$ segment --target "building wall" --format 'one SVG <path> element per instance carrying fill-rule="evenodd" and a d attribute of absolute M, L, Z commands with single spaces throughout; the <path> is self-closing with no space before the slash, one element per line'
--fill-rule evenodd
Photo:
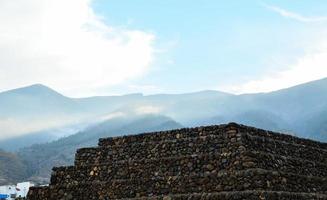
<path fill-rule="evenodd" d="M 5 199 L 7 200 L 13 200 L 17 197 L 26 197 L 29 190 L 29 188 L 34 186 L 35 185 L 29 182 L 21 182 L 23 183 L 18 183 L 16 187 L 16 185 L 12 185 L 0 186 L 0 196 L 0 200 L 2 200 L 1 197 L 7 196 L 7 195 L 10 197 Z"/>
<path fill-rule="evenodd" d="M 16 196 L 16 186 L 14 185 L 10 185 L 6 186 L 0 186 L 0 192 L 1 196 L 6 195 L 7 195 L 9 196 L 10 197 L 5 200 L 14 200 Z"/>
<path fill-rule="evenodd" d="M 26 197 L 29 190 L 29 188 L 34 186 L 35 185 L 29 182 L 21 182 L 23 183 L 19 183 L 18 182 L 17 187 L 19 190 L 18 192 L 17 190 L 17 197 Z"/>

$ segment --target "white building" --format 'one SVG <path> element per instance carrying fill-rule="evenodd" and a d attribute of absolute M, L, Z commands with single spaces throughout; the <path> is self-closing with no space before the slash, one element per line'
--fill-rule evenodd
<path fill-rule="evenodd" d="M 17 193 L 17 197 L 26 197 L 29 190 L 29 188 L 34 186 L 35 185 L 30 182 L 21 182 L 23 183 L 18 183 L 16 187 Z"/>
<path fill-rule="evenodd" d="M 0 186 L 0 200 L 13 200 L 17 197 L 26 197 L 30 187 L 34 186 L 35 185 L 30 182 L 21 182 L 23 183 L 19 183 L 16 185 L 12 185 Z"/>
<path fill-rule="evenodd" d="M 16 191 L 16 186 L 14 185 L 7 185 L 5 186 L 0 186 L 0 200 L 14 200 L 16 197 L 17 189 Z"/>

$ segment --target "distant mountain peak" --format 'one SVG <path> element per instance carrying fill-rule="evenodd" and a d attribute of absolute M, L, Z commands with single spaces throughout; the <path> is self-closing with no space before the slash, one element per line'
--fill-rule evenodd
<path fill-rule="evenodd" d="M 29 87 L 30 88 L 44 88 L 51 89 L 45 85 L 44 85 L 40 83 L 35 83 L 37 84 L 33 84 L 25 87 L 25 88 Z"/>
<path fill-rule="evenodd" d="M 17 88 L 17 90 L 21 90 L 25 89 L 26 91 L 26 89 L 31 90 L 54 90 L 45 85 L 38 83 L 36 84 L 34 84 L 19 88 Z"/>
<path fill-rule="evenodd" d="M 31 85 L 15 89 L 10 90 L 0 93 L 0 94 L 4 94 L 11 95 L 9 94 L 22 95 L 38 95 L 36 96 L 43 95 L 47 95 L 64 96 L 49 87 L 42 84 L 34 84 L 32 85 Z"/>

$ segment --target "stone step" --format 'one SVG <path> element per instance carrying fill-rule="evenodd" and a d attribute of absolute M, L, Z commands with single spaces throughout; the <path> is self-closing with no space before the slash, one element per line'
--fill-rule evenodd
<path fill-rule="evenodd" d="M 218 200 L 216 199 L 223 200 L 242 200 L 246 199 L 257 200 L 301 200 L 327 200 L 327 195 L 323 194 L 315 193 L 305 193 L 287 192 L 265 191 L 254 191 L 249 190 L 247 191 L 239 191 L 227 192 L 205 193 L 199 193 L 181 194 L 161 196 L 144 197 L 138 198 L 124 198 L 119 200 Z"/>
<path fill-rule="evenodd" d="M 63 167 L 54 168 L 51 178 L 51 183 L 52 185 L 77 181 L 109 181 L 113 179 L 131 179 L 140 177 L 145 178 L 160 177 L 182 175 L 188 175 L 203 174 L 207 172 L 223 170 L 240 170 L 251 167 L 250 166 L 244 167 L 242 164 L 242 158 L 232 158 L 232 155 L 224 154 L 199 154 L 201 155 L 196 155 L 177 157 L 171 157 L 156 159 L 127 160 L 111 163 L 103 163 L 96 165 L 87 165 Z"/>
<path fill-rule="evenodd" d="M 294 158 L 304 159 L 309 160 L 315 162 L 327 163 L 327 151 L 326 149 L 309 146 L 305 146 L 301 144 L 291 143 L 282 141 L 260 136 L 256 136 L 246 133 L 244 133 L 241 140 L 246 149 L 250 151 L 260 151 L 270 153 L 276 155 L 286 156 L 290 156 Z"/>
<path fill-rule="evenodd" d="M 245 191 L 220 192 L 206 193 L 197 193 L 179 194 L 175 194 L 158 196 L 154 196 L 130 198 L 122 198 L 118 200 L 218 200 L 242 200 L 246 199 L 257 200 L 293 200 L 327 200 L 327 195 L 323 194 L 315 193 L 286 192 L 266 191 L 260 191 L 249 190 Z M 49 189 L 44 187 L 39 188 L 31 187 L 29 193 L 29 198 L 26 200 L 57 200 L 57 198 L 50 199 Z M 69 199 L 80 200 L 88 200 L 92 199 L 105 200 L 109 200 L 104 195 L 97 197 L 86 197 L 82 193 L 79 198 L 75 198 L 71 195 L 68 194 L 64 195 L 64 199 L 71 200 Z"/>
<path fill-rule="evenodd" d="M 193 137 L 215 135 L 223 135 L 232 130 L 237 132 L 246 133 L 250 134 L 254 136 L 258 136 L 286 142 L 294 144 L 298 144 L 318 148 L 327 149 L 327 143 L 324 143 L 307 139 L 300 138 L 290 135 L 259 129 L 238 124 L 234 123 L 228 123 L 230 124 L 207 126 L 203 127 L 189 128 L 178 129 L 169 131 L 153 132 L 134 135 L 128 135 L 116 137 L 108 138 L 103 138 L 99 139 L 99 146 L 104 147 L 119 145 L 128 145 L 132 143 L 160 142 L 161 141 Z"/>
<path fill-rule="evenodd" d="M 129 198 L 155 196 L 171 194 L 183 194 L 207 192 L 237 191 L 248 190 L 261 190 L 274 191 L 295 192 L 318 193 L 327 194 L 327 179 L 320 177 L 312 177 L 274 171 L 255 169 L 248 169 L 250 170 L 213 172 L 208 174 L 189 176 L 175 176 L 145 179 L 133 179 L 113 180 L 104 182 L 100 181 L 86 182 L 88 181 L 79 182 L 63 183 L 59 185 L 50 185 L 50 189 L 52 197 L 63 198 L 64 192 L 67 194 L 77 198 L 79 194 L 90 195 L 90 200 L 94 197 L 101 199 L 100 196 L 110 198 L 108 199 Z"/>
<path fill-rule="evenodd" d="M 128 135 L 115 137 L 105 138 L 100 138 L 99 141 L 99 146 L 104 147 L 106 147 L 118 145 L 128 145 L 132 143 L 135 144 L 135 143 L 154 142 L 158 142 L 167 140 L 171 140 L 178 139 L 194 137 L 212 135 L 220 135 L 225 133 L 227 129 L 227 125 L 216 125 L 214 126 L 201 127 L 193 128 L 185 128 L 166 131 L 153 132 L 133 135 Z"/>
<path fill-rule="evenodd" d="M 246 158 L 242 160 L 248 159 L 245 165 L 249 165 L 249 163 L 254 163 L 255 168 L 259 168 L 269 170 L 280 171 L 288 173 L 292 173 L 301 175 L 312 176 L 323 177 L 327 177 L 327 164 L 325 161 L 324 163 L 316 161 L 308 160 L 302 158 L 292 157 L 292 155 L 286 156 L 277 155 L 265 152 L 259 151 L 245 151 L 242 155 Z"/>
<path fill-rule="evenodd" d="M 86 165 L 54 168 L 51 179 L 51 184 L 57 184 L 65 182 L 80 181 L 86 180 L 89 181 L 107 181 L 113 179 L 128 179 L 140 177 L 156 177 L 169 176 L 202 174 L 213 171 L 230 170 L 240 170 L 244 169 L 257 168 L 284 172 L 309 176 L 327 177 L 327 164 L 303 159 L 281 156 L 263 152 L 251 151 L 246 151 L 238 157 L 226 154 L 204 154 L 179 157 L 171 157 L 155 159 L 125 160 L 113 163 L 100 163 L 96 165 Z"/>
<path fill-rule="evenodd" d="M 219 153 L 235 154 L 235 155 L 239 154 L 239 150 L 241 135 L 210 135 L 208 136 L 204 136 L 193 138 L 186 138 L 169 140 L 156 142 L 140 143 L 132 143 L 127 146 L 125 145 L 119 145 L 107 147 L 84 148 L 77 150 L 75 157 L 75 165 L 98 164 L 106 160 L 111 162 L 115 162 L 121 160 L 131 160 L 150 159 L 167 157 L 186 156 L 197 154 L 215 154 Z"/>
<path fill-rule="evenodd" d="M 327 143 L 325 143 L 308 139 L 300 138 L 292 135 L 275 132 L 256 128 L 238 124 L 232 123 L 231 122 L 228 126 L 237 127 L 238 131 L 238 132 L 245 133 L 249 134 L 253 136 L 257 136 L 285 142 L 293 144 L 296 144 L 301 145 L 305 147 L 312 147 L 320 149 L 324 149 L 327 150 Z"/>
<path fill-rule="evenodd" d="M 288 156 L 296 158 L 309 160 L 316 162 L 327 163 L 327 150 L 320 148 L 309 146 L 305 146 L 301 144 L 291 143 L 264 137 L 256 136 L 246 133 L 240 134 L 230 134 L 212 135 L 186 138 L 167 140 L 156 142 L 132 143 L 128 145 L 118 145 L 107 147 L 84 148 L 77 151 L 75 161 L 75 165 L 84 165 L 101 164 L 101 162 L 105 160 L 113 162 L 121 160 L 128 160 L 153 159 L 167 157 L 186 156 L 196 154 L 207 154 L 228 153 L 235 152 L 236 155 L 240 153 L 239 147 L 245 148 L 246 150 L 267 152 L 275 155 Z"/>

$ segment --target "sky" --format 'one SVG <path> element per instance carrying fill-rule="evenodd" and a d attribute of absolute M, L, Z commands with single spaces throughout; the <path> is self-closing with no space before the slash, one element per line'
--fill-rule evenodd
<path fill-rule="evenodd" d="M 37 83 L 46 85 L 68 96 L 79 97 L 98 95 L 112 95 L 141 92 L 145 94 L 168 93 L 182 93 L 203 90 L 218 90 L 236 94 L 263 92 L 268 92 L 327 77 L 327 0 L 321 0 L 250 0 L 246 1 L 240 0 L 221 1 L 213 0 L 194 1 L 178 0 L 139 1 L 114 0 L 0 0 L 0 92 Z"/>

